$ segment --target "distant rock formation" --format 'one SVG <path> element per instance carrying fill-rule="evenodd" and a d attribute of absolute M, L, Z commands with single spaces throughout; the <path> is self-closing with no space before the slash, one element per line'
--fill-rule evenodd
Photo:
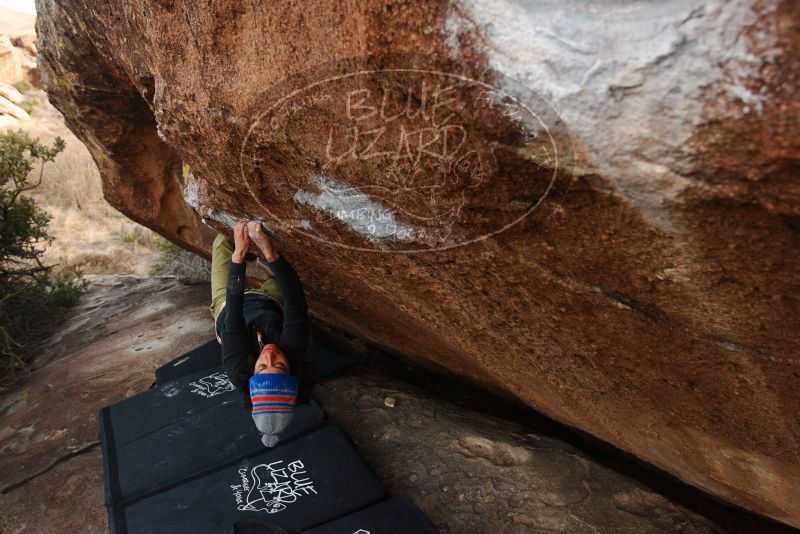
<path fill-rule="evenodd" d="M 26 80 L 41 88 L 39 75 L 36 63 L 37 48 L 36 50 L 35 17 L 31 15 L 0 7 L 0 83 L 14 84 L 22 80 Z"/>
<path fill-rule="evenodd" d="M 21 120 L 26 120 L 30 118 L 28 113 L 19 106 L 24 100 L 24 96 L 12 86 L 4 83 L 0 83 L 0 129 L 15 126 Z"/>
<path fill-rule="evenodd" d="M 614 444 L 721 498 L 800 527 L 800 238 L 800 47 L 799 16 L 793 0 L 681 0 L 674 2 L 510 2 L 505 0 L 401 3 L 309 1 L 299 4 L 125 0 L 112 5 L 58 0 L 38 2 L 38 45 L 49 97 L 94 156 L 103 177 L 106 199 L 128 216 L 206 258 L 212 235 L 200 219 L 225 232 L 236 218 L 262 218 L 302 275 L 315 315 L 422 362 L 446 368 Z"/>
<path fill-rule="evenodd" d="M 20 120 L 25 120 L 29 117 L 27 112 L 18 106 L 23 102 L 23 97 L 12 85 L 24 80 L 37 87 L 41 87 L 41 81 L 36 61 L 36 37 L 34 27 L 35 17 L 0 7 L 0 56 L 0 130 L 15 127 Z"/>

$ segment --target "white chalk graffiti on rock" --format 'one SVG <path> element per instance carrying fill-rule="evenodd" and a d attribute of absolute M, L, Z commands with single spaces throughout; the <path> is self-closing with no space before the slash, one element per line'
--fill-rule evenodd
<path fill-rule="evenodd" d="M 239 469 L 241 484 L 231 486 L 239 511 L 264 511 L 270 514 L 285 510 L 288 504 L 296 502 L 299 498 L 311 494 L 317 494 L 313 481 L 308 478 L 303 462 L 299 460 L 292 461 L 285 465 L 283 459 L 267 464 L 259 464 L 249 470 L 245 468 Z"/>
<path fill-rule="evenodd" d="M 191 392 L 207 398 L 213 397 L 235 389 L 233 385 L 224 372 L 217 372 L 190 383 Z"/>

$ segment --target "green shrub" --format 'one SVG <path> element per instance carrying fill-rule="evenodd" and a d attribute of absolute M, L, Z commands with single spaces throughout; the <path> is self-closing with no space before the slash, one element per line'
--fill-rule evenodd
<path fill-rule="evenodd" d="M 0 134 L 0 389 L 9 385 L 26 367 L 35 352 L 37 345 L 63 315 L 65 309 L 76 302 L 87 285 L 78 270 L 52 273 L 53 265 L 45 265 L 42 260 L 44 249 L 53 240 L 46 230 L 50 217 L 25 193 L 39 186 L 42 178 L 41 168 L 64 149 L 64 141 L 58 137 L 50 147 L 41 144 L 21 131 Z M 40 167 L 36 181 L 32 184 L 29 177 L 36 166 Z"/>
<path fill-rule="evenodd" d="M 33 103 L 27 100 L 20 102 L 19 107 L 29 114 L 33 112 L 34 107 Z"/>
<path fill-rule="evenodd" d="M 21 93 L 25 93 L 31 90 L 32 88 L 32 84 L 27 80 L 20 80 L 14 84 L 14 87 Z"/>

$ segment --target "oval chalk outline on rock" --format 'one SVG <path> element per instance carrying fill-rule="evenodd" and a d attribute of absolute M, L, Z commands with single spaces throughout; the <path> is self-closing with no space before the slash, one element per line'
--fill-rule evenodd
<path fill-rule="evenodd" d="M 357 76 L 381 73 L 412 73 L 445 76 L 476 85 L 510 98 L 539 122 L 546 132 L 553 148 L 555 163 L 551 180 L 543 194 L 526 212 L 512 221 L 493 231 L 472 239 L 457 243 L 433 248 L 425 248 L 393 250 L 355 246 L 333 241 L 305 231 L 300 227 L 291 227 L 291 231 L 296 231 L 308 237 L 333 247 L 339 247 L 356 251 L 399 254 L 408 254 L 449 250 L 472 244 L 501 233 L 518 224 L 533 213 L 549 195 L 558 177 L 558 171 L 560 167 L 558 147 L 548 125 L 526 103 L 504 90 L 483 82 L 458 74 L 434 70 L 409 68 L 388 68 L 363 70 L 332 76 L 297 89 L 273 103 L 253 120 L 242 143 L 240 151 L 240 176 L 252 198 L 258 203 L 273 220 L 283 224 L 280 218 L 276 217 L 257 197 L 245 175 L 244 161 L 246 148 L 255 127 L 269 114 L 273 112 L 276 108 L 309 89 L 333 82 Z M 558 118 L 556 111 L 531 89 L 517 80 L 489 68 L 491 74 L 514 83 L 545 105 Z M 567 140 L 574 156 L 574 145 L 571 135 L 563 121 L 559 120 L 564 126 Z M 299 73 L 278 83 L 283 83 L 299 76 Z M 315 67 L 320 69 L 329 65 L 325 64 Z"/>

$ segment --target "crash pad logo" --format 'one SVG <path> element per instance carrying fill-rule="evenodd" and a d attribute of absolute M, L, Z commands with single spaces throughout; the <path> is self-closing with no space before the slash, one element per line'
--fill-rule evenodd
<path fill-rule="evenodd" d="M 418 58 L 404 62 L 415 67 L 379 67 L 368 57 L 323 65 L 278 85 L 265 95 L 244 140 L 240 156 L 242 180 L 264 213 L 248 213 L 273 228 L 281 227 L 327 243 L 351 249 L 390 252 L 415 252 L 447 249 L 471 243 L 511 228 L 558 197 L 559 184 L 569 176 L 573 158 L 572 138 L 551 107 L 529 89 L 497 72 L 485 72 L 479 80 L 441 69 L 421 68 L 425 63 Z"/>
<path fill-rule="evenodd" d="M 217 372 L 189 383 L 192 393 L 205 397 L 213 397 L 229 391 L 233 391 L 235 388 L 224 372 Z"/>
<path fill-rule="evenodd" d="M 238 472 L 241 480 L 240 484 L 230 486 L 239 511 L 263 511 L 271 514 L 285 510 L 288 506 L 304 496 L 317 494 L 313 481 L 309 478 L 303 462 L 299 460 L 286 463 L 282 460 L 266 464 L 260 464 L 250 469 L 241 467 Z"/>

